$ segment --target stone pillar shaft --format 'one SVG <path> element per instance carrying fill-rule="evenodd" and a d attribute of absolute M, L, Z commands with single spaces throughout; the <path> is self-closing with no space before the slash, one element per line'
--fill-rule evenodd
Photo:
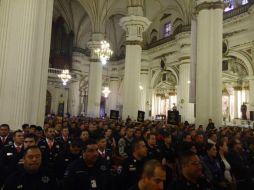
<path fill-rule="evenodd" d="M 179 79 L 178 96 L 178 100 L 179 104 L 178 105 L 178 109 L 181 115 L 182 122 L 186 121 L 186 120 L 193 124 L 194 120 L 194 104 L 190 104 L 189 101 L 189 97 L 190 79 L 190 64 L 181 64 L 179 68 Z"/>
<path fill-rule="evenodd" d="M 0 123 L 8 123 L 13 129 L 18 128 L 24 123 L 29 123 L 38 125 L 42 125 L 44 120 L 46 96 L 47 80 L 48 66 L 50 45 L 51 29 L 53 9 L 53 0 L 47 0 L 43 1 L 37 0 L 26 0 L 22 1 L 8 0 L 2 0 L 0 6 L 0 22 L 1 26 L 0 31 L 0 105 L 1 109 L 0 114 Z"/>
<path fill-rule="evenodd" d="M 88 116 L 93 117 L 99 117 L 100 110 L 100 106 L 102 90 L 102 67 L 101 62 L 97 62 L 91 62 L 90 66 L 89 77 L 88 97 L 88 101 L 87 112 Z"/>
<path fill-rule="evenodd" d="M 211 0 L 207 1 L 198 0 L 198 6 L 195 8 L 198 10 L 197 21 L 197 55 L 196 92 L 196 125 L 206 125 L 209 118 L 212 118 L 216 126 L 220 126 L 222 122 L 222 78 L 222 70 L 221 66 L 222 60 L 222 39 L 223 29 L 222 25 L 223 19 L 223 2 L 215 2 Z"/>

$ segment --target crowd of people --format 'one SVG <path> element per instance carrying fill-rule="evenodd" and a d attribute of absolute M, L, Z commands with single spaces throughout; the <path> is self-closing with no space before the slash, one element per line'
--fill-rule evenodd
<path fill-rule="evenodd" d="M 4 190 L 24 189 L 28 190 L 33 189 L 43 190 L 48 189 L 79 190 L 83 189 L 90 190 L 171 190 L 200 189 L 207 190 L 254 189 L 254 137 L 252 128 L 230 127 L 225 127 L 216 128 L 210 118 L 208 126 L 198 126 L 192 125 L 187 122 L 177 125 L 170 125 L 163 121 L 152 121 L 148 120 L 143 122 L 122 121 L 106 119 L 78 117 L 61 118 L 55 117 L 46 117 L 43 127 L 25 124 L 18 130 L 12 131 L 8 124 L 0 124 L 0 186 Z"/>

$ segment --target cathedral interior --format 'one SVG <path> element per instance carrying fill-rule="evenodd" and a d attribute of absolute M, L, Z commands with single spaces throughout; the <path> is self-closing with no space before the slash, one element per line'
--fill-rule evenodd
<path fill-rule="evenodd" d="M 145 119 L 155 119 L 159 116 L 167 116 L 169 110 L 176 106 L 182 121 L 199 124 L 207 123 L 208 118 L 212 118 L 215 123 L 220 126 L 224 123 L 231 123 L 242 122 L 241 105 L 247 106 L 246 119 L 253 120 L 254 102 L 254 37 L 253 0 L 228 0 L 220 1 L 206 0 L 91 0 L 47 0 L 43 3 L 36 1 L 28 5 L 20 4 L 15 5 L 16 12 L 11 14 L 10 8 L 13 4 L 2 1 L 0 17 L 1 25 L 6 26 L 1 29 L 0 56 L 0 102 L 1 112 L 0 121 L 17 126 L 26 121 L 42 125 L 45 114 L 51 114 L 60 115 L 66 112 L 72 116 L 84 115 L 90 117 L 100 117 L 109 116 L 111 110 L 119 111 L 120 117 L 124 119 L 128 116 L 135 120 L 138 110 L 145 112 Z M 104 63 L 96 50 L 100 49 L 102 40 L 108 42 L 112 51 Z M 59 76 L 63 70 L 68 70 L 71 77 L 65 85 Z M 22 12 L 20 8 L 30 11 Z"/>

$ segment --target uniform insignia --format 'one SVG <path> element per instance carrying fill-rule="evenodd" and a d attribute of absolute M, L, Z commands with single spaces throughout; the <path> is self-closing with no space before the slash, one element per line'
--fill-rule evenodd
<path fill-rule="evenodd" d="M 109 160 L 110 160 L 110 157 L 108 155 L 106 159 Z"/>
<path fill-rule="evenodd" d="M 106 171 L 106 166 L 105 165 L 101 165 L 100 168 L 102 171 Z"/>
<path fill-rule="evenodd" d="M 117 169 L 117 173 L 120 174 L 121 174 L 122 170 L 122 166 L 118 166 Z"/>
<path fill-rule="evenodd" d="M 97 185 L 96 180 L 91 180 L 91 187 L 93 188 L 97 188 Z"/>
<path fill-rule="evenodd" d="M 5 155 L 10 156 L 14 155 L 12 154 L 14 153 L 9 152 Z"/>
<path fill-rule="evenodd" d="M 59 149 L 61 147 L 58 145 L 56 145 L 56 148 Z"/>
<path fill-rule="evenodd" d="M 51 179 L 47 176 L 43 176 L 41 179 L 42 182 L 44 183 L 48 183 L 50 180 Z"/>
<path fill-rule="evenodd" d="M 65 159 L 66 162 L 70 161 L 68 160 L 70 159 Z"/>

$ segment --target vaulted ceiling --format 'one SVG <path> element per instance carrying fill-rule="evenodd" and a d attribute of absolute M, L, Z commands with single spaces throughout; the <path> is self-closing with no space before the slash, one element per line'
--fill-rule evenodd
<path fill-rule="evenodd" d="M 74 46 L 85 49 L 87 48 L 87 43 L 90 39 L 92 33 L 97 33 L 97 32 L 105 34 L 105 39 L 109 41 L 116 55 L 116 56 L 120 56 L 121 52 L 120 47 L 124 44 L 125 38 L 125 31 L 120 27 L 119 22 L 120 18 L 127 15 L 127 10 L 128 0 L 54 0 L 54 6 L 53 21 L 60 17 L 63 17 L 66 23 L 66 31 L 73 31 L 74 35 Z M 144 35 L 144 40 L 148 40 L 148 36 L 153 28 L 158 28 L 157 24 L 163 16 L 170 15 L 174 18 L 180 19 L 183 25 L 190 25 L 191 20 L 191 16 L 193 9 L 193 0 L 144 0 L 144 14 L 147 18 L 153 22 L 153 23 Z"/>

